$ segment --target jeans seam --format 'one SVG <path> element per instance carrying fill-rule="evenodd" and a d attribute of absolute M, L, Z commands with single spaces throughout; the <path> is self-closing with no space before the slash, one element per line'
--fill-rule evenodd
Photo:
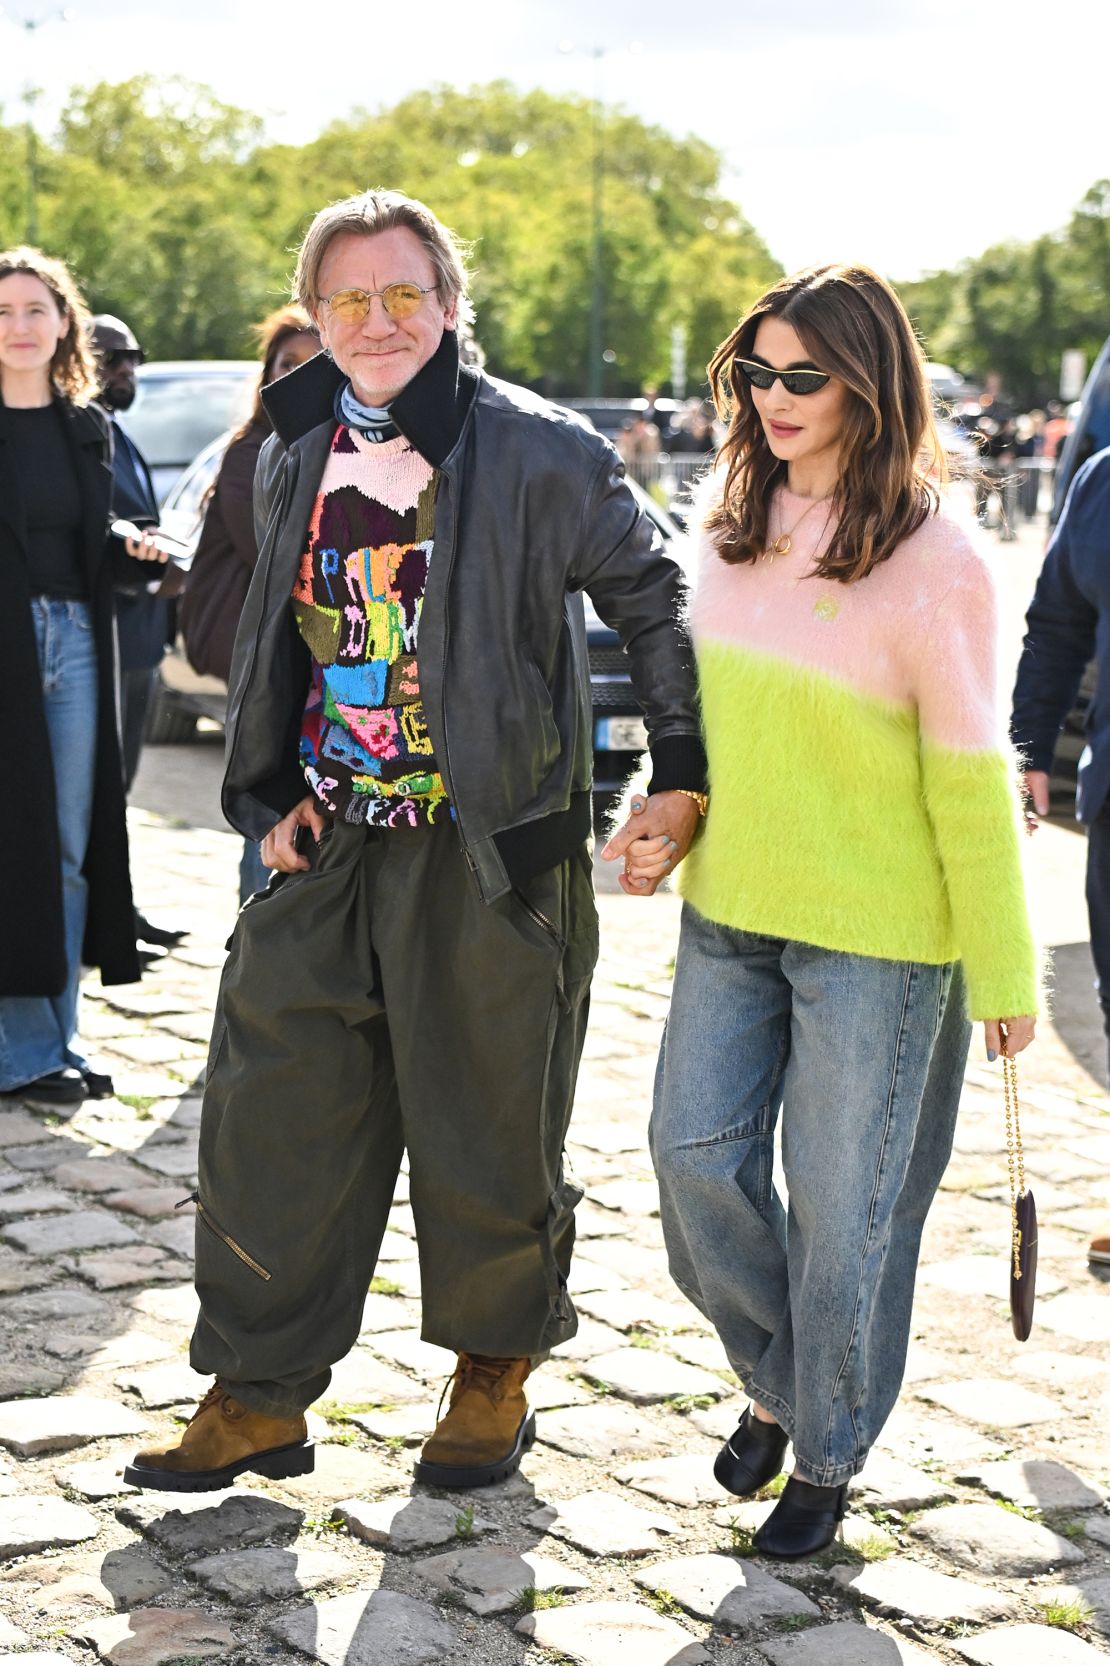
<path fill-rule="evenodd" d="M 869 1209 L 869 1217 L 859 1260 L 857 1289 L 854 1303 L 852 1324 L 842 1360 L 835 1377 L 830 1398 L 824 1443 L 825 1471 L 832 1466 L 830 1450 L 833 1416 L 841 1381 L 846 1371 L 858 1336 L 864 1272 L 875 1224 L 875 1214 L 889 1140 L 891 1119 L 902 1057 L 909 1004 L 917 975 L 917 967 L 910 962 L 907 971 L 887 1098 L 882 1139 L 875 1166 L 875 1177 Z M 859 1437 L 855 1422 L 855 1407 L 851 1406 L 849 1412 L 857 1457 L 859 1446 Z"/>

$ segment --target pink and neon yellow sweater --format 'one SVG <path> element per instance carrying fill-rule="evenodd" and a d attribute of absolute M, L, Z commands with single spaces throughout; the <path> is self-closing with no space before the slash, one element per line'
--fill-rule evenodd
<path fill-rule="evenodd" d="M 1016 773 L 1000 714 L 996 688 L 997 611 L 992 576 L 969 531 L 949 508 L 941 506 L 885 563 L 851 586 L 813 576 L 814 557 L 832 535 L 819 508 L 799 526 L 789 554 L 743 566 L 724 563 L 704 529 L 699 536 L 697 581 L 691 609 L 708 753 L 711 803 L 705 827 L 682 871 L 681 892 L 701 914 L 731 927 L 861 955 L 936 964 L 963 959 L 973 1018 L 1011 1017 L 1039 1010 L 1039 974 L 1023 887 Z M 771 518 L 775 529 L 795 525 L 807 502 L 782 488 Z"/>

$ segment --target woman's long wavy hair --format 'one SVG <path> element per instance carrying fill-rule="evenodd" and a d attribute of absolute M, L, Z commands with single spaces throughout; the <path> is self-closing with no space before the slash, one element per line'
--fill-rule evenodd
<path fill-rule="evenodd" d="M 231 443 L 240 438 L 250 429 L 257 425 L 270 429 L 270 421 L 262 402 L 262 391 L 273 379 L 273 366 L 283 345 L 289 337 L 302 333 L 318 337 L 317 327 L 303 307 L 293 303 L 281 306 L 253 327 L 263 362 L 261 371 L 256 385 L 250 414 L 231 438 Z"/>
<path fill-rule="evenodd" d="M 0 252 L 0 280 L 16 273 L 25 273 L 40 280 L 50 292 L 60 313 L 68 322 L 66 333 L 59 342 L 51 361 L 48 374 L 53 390 L 76 406 L 88 405 L 95 397 L 99 387 L 99 376 L 88 337 L 89 311 L 74 277 L 63 262 L 29 246 L 19 246 Z"/>
<path fill-rule="evenodd" d="M 718 414 L 729 425 L 716 467 L 724 472 L 723 495 L 705 521 L 723 560 L 730 563 L 753 563 L 768 548 L 771 504 L 776 487 L 787 480 L 787 464 L 773 455 L 746 384 L 733 385 L 733 360 L 751 357 L 760 321 L 776 316 L 795 330 L 814 365 L 840 379 L 847 392 L 839 477 L 834 493 L 835 531 L 815 570 L 820 576 L 849 584 L 864 577 L 939 507 L 938 483 L 949 477 L 935 423 L 923 352 L 905 310 L 889 284 L 867 267 L 834 264 L 808 269 L 780 281 L 758 300 L 716 352 L 707 369 Z"/>

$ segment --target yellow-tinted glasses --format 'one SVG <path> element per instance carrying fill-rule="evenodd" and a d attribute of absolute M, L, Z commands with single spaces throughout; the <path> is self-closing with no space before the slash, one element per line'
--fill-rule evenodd
<path fill-rule="evenodd" d="M 739 395 L 741 391 L 740 377 L 758 389 L 765 391 L 771 388 L 775 380 L 779 379 L 788 393 L 794 396 L 802 396 L 818 391 L 830 381 L 830 374 L 813 369 L 778 370 L 760 362 L 737 357 L 732 362 L 732 381 L 734 393 Z"/>
<path fill-rule="evenodd" d="M 433 292 L 435 285 L 425 289 L 412 282 L 394 282 L 381 290 L 369 291 L 359 288 L 346 288 L 338 290 L 330 296 L 320 298 L 336 316 L 347 322 L 359 322 L 367 317 L 374 297 L 379 296 L 389 317 L 396 321 L 402 321 L 412 316 L 420 306 L 424 295 Z"/>

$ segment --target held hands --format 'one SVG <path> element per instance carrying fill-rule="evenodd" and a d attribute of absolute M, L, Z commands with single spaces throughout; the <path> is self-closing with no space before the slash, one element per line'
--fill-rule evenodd
<path fill-rule="evenodd" d="M 601 853 L 604 860 L 612 862 L 624 857 L 624 871 L 618 877 L 621 888 L 630 896 L 643 897 L 653 895 L 662 879 L 673 871 L 689 851 L 700 820 L 697 804 L 682 792 L 670 791 L 651 795 L 637 794 L 632 799 L 630 818 L 608 841 Z"/>
<path fill-rule="evenodd" d="M 988 1061 L 993 1063 L 1003 1050 L 1001 1042 L 1005 1039 L 1007 1053 L 1012 1057 L 1026 1049 L 1034 1039 L 1036 1020 L 1034 1016 L 1025 1015 L 1016 1017 L 984 1021 L 984 1035 Z"/>
<path fill-rule="evenodd" d="M 261 845 L 261 859 L 264 866 L 286 873 L 307 870 L 312 866 L 307 857 L 300 854 L 296 848 L 295 839 L 300 828 L 306 827 L 310 829 L 315 840 L 319 841 L 326 825 L 325 818 L 314 795 L 308 795 L 297 804 L 266 836 Z"/>

